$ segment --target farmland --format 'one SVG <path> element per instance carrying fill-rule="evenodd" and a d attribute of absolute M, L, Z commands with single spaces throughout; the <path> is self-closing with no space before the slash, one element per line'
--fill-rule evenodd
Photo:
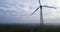
<path fill-rule="evenodd" d="M 0 32 L 40 32 L 42 29 L 39 27 L 42 27 L 38 24 L 0 24 Z M 60 25 L 44 25 L 43 27 L 43 32 L 60 32 Z"/>

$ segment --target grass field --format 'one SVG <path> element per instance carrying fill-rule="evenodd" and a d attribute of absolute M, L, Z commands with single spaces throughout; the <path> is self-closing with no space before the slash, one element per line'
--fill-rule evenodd
<path fill-rule="evenodd" d="M 28 24 L 29 25 L 25 24 L 0 24 L 0 32 L 40 32 L 42 29 L 40 28 L 41 26 L 39 24 L 35 25 L 30 24 L 32 25 Z M 43 32 L 60 32 L 60 26 L 58 25 L 54 26 L 56 25 L 44 25 L 43 27 Z"/>

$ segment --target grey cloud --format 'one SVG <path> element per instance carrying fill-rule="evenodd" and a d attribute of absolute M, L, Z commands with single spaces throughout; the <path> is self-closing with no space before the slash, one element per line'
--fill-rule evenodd
<path fill-rule="evenodd" d="M 59 24 L 60 22 L 60 18 L 45 18 L 44 21 L 45 24 L 49 23 L 52 24 Z"/>
<path fill-rule="evenodd" d="M 0 0 L 0 23 L 39 23 L 39 20 L 36 20 L 34 19 L 35 17 L 33 18 L 33 17 L 29 18 L 29 16 L 28 17 L 26 16 L 27 15 L 27 12 L 23 8 L 25 8 L 24 5 L 18 3 L 18 1 L 16 0 L 17 2 L 9 2 L 9 1 L 12 1 L 12 0 L 9 0 L 9 1 L 7 0 L 5 1 L 4 0 Z M 35 22 L 38 21 L 38 22 Z M 13 0 L 14 1 L 14 0 Z M 29 13 L 29 12 L 28 12 Z M 32 18 L 33 18 L 33 19 Z"/>
<path fill-rule="evenodd" d="M 40 23 L 39 21 L 41 20 L 39 19 L 40 18 L 39 15 L 36 15 L 37 13 L 34 14 L 35 16 L 27 16 L 30 12 L 32 13 L 31 11 L 35 11 L 33 9 L 35 9 L 38 6 L 38 2 L 37 1 L 39 0 L 37 0 L 37 1 L 36 0 L 33 1 L 33 0 L 32 0 L 32 3 L 31 0 L 28 1 L 26 0 L 26 1 L 25 0 L 7 0 L 5 1 L 5 0 L 0 0 L 0 23 Z M 47 16 L 48 17 L 48 20 L 45 20 L 45 22 L 48 21 L 47 23 L 49 22 L 51 23 L 50 21 L 53 21 L 57 19 L 52 19 Z M 44 8 L 43 10 L 44 10 L 44 13 L 46 9 Z M 48 9 L 50 12 L 52 9 Z M 44 17 L 46 16 L 46 14 L 44 14 Z M 52 13 L 47 11 L 48 13 Z M 36 7 L 35 7 L 35 4 L 36 4 Z M 50 14 L 47 14 L 47 15 L 50 15 Z M 34 1 L 36 1 L 36 2 L 34 2 Z M 39 10 L 37 12 L 39 12 Z M 57 21 L 59 20 L 60 21 L 59 19 Z M 34 3 L 36 3 L 34 4 Z M 1 7 L 3 7 L 1 8 Z M 37 2 L 37 3 L 36 2 Z M 29 4 L 30 3 L 30 4 Z M 30 7 L 29 6 L 30 6 Z M 39 13 L 38 13 L 39 14 Z"/>

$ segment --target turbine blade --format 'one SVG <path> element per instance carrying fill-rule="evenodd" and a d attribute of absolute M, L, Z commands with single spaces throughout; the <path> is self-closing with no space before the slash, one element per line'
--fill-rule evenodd
<path fill-rule="evenodd" d="M 39 7 L 31 14 L 31 15 L 35 13 L 39 8 Z"/>
<path fill-rule="evenodd" d="M 56 7 L 46 6 L 41 6 L 43 7 L 52 8 L 56 9 Z"/>
<path fill-rule="evenodd" d="M 41 1 L 39 0 L 39 4 L 41 4 Z"/>

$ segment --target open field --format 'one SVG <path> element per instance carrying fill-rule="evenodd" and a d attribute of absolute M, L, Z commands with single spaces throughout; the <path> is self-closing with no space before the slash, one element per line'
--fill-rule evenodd
<path fill-rule="evenodd" d="M 29 25 L 31 24 L 0 24 L 0 32 L 40 32 L 41 31 L 40 27 L 42 27 L 38 24 L 34 25 L 36 24 L 31 25 L 33 24 Z M 58 25 L 44 25 L 43 28 L 43 32 L 60 32 L 60 26 Z"/>

